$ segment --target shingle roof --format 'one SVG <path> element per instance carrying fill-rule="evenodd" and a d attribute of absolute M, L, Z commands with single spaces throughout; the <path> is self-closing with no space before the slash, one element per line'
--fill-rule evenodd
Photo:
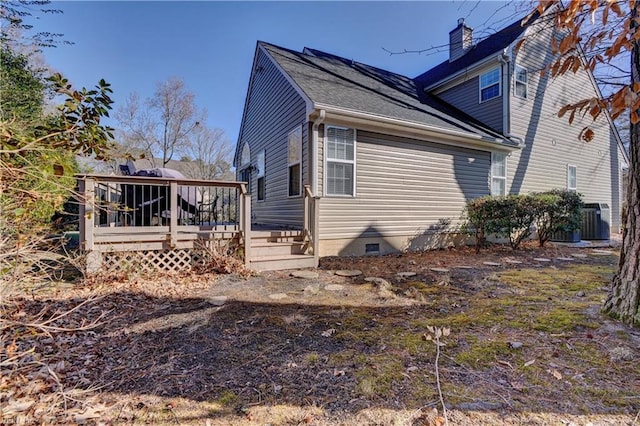
<path fill-rule="evenodd" d="M 451 75 L 472 65 L 481 60 L 506 48 L 518 38 L 526 29 L 531 24 L 539 17 L 539 13 L 536 11 L 523 27 L 522 22 L 522 18 L 514 22 L 500 31 L 495 33 L 471 47 L 469 51 L 453 62 L 445 61 L 426 72 L 416 77 L 414 80 L 418 85 L 424 88 L 438 82 Z"/>
<path fill-rule="evenodd" d="M 410 78 L 374 67 L 313 49 L 306 48 L 302 53 L 259 41 L 259 46 L 263 47 L 309 98 L 313 103 L 325 105 L 373 115 L 427 125 L 453 131 L 471 132 L 485 138 L 507 139 L 469 116 L 436 98 L 423 94 Z"/>

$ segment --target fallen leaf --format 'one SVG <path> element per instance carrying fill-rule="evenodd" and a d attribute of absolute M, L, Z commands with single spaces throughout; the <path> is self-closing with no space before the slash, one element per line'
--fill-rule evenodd
<path fill-rule="evenodd" d="M 518 391 L 523 391 L 525 388 L 524 383 L 523 383 L 519 381 L 511 381 L 510 384 L 512 388 Z"/>
<path fill-rule="evenodd" d="M 326 330 L 321 333 L 322 336 L 325 337 L 329 337 L 333 335 L 336 331 L 336 329 L 332 328 L 327 330 Z"/>
<path fill-rule="evenodd" d="M 554 376 L 557 380 L 562 380 L 563 376 L 562 375 L 559 371 L 554 369 L 555 370 L 547 370 L 547 372 L 548 372 Z"/>
<path fill-rule="evenodd" d="M 509 362 L 501 360 L 498 360 L 497 362 L 502 365 L 506 366 L 513 370 L 513 367 Z"/>

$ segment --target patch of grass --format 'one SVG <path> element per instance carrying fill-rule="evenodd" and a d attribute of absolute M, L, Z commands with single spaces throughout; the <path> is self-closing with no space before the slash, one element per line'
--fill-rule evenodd
<path fill-rule="evenodd" d="M 548 311 L 541 311 L 532 317 L 532 328 L 535 330 L 556 333 L 574 330 L 579 327 L 591 328 L 595 329 L 599 325 L 589 321 L 586 315 L 577 307 L 572 308 L 569 303 L 565 303 L 560 307 L 554 308 Z"/>
<path fill-rule="evenodd" d="M 234 405 L 237 401 L 238 400 L 238 396 L 233 392 L 229 390 L 225 390 L 216 398 L 215 402 L 225 407 L 230 407 Z"/>
<path fill-rule="evenodd" d="M 520 352 L 509 348 L 508 342 L 502 339 L 492 340 L 477 339 L 476 337 L 470 337 L 468 347 L 462 349 L 456 354 L 455 359 L 458 363 L 469 367 L 483 369 L 495 364 L 496 361 L 501 360 L 516 364 L 521 363 L 522 359 Z"/>
<path fill-rule="evenodd" d="M 392 393 L 394 383 L 404 380 L 404 365 L 402 361 L 392 355 L 382 354 L 364 358 L 365 363 L 355 374 L 357 381 L 356 388 L 356 392 L 364 397 L 385 396 Z"/>
<path fill-rule="evenodd" d="M 320 355 L 316 352 L 310 352 L 305 355 L 303 359 L 305 364 L 310 366 L 317 365 L 320 361 Z"/>
<path fill-rule="evenodd" d="M 554 269 L 547 268 L 543 270 L 531 269 L 514 269 L 499 273 L 499 280 L 514 290 L 522 290 L 529 296 L 536 296 L 540 298 L 549 297 L 556 299 L 562 297 L 573 297 L 577 291 L 593 291 L 609 282 L 614 272 L 613 267 L 582 265 L 573 265 L 566 268 Z"/>
<path fill-rule="evenodd" d="M 428 345 L 423 339 L 422 334 L 416 331 L 402 331 L 394 333 L 390 336 L 390 346 L 402 351 L 405 351 L 412 356 L 427 355 L 435 355 L 435 350 L 431 347 L 434 345 Z"/>

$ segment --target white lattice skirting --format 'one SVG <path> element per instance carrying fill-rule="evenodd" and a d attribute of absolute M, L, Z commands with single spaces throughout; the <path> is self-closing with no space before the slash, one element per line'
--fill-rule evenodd
<path fill-rule="evenodd" d="M 135 273 L 150 274 L 156 272 L 181 272 L 191 270 L 194 266 L 204 264 L 209 257 L 208 253 L 204 250 L 200 249 L 173 249 L 171 250 L 143 251 L 131 252 L 107 252 L 102 254 L 102 261 L 100 267 L 100 272 L 109 274 L 130 273 Z"/>

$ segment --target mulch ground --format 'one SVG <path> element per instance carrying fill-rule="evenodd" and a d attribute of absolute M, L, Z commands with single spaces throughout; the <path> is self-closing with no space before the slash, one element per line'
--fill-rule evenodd
<path fill-rule="evenodd" d="M 437 346 L 428 338 L 430 326 L 451 329 L 441 348 L 439 377 L 452 424 L 635 424 L 640 407 L 640 333 L 603 317 L 598 311 L 618 258 L 616 254 L 564 247 L 536 248 L 530 245 L 517 252 L 497 245 L 478 255 L 466 248 L 375 257 L 322 259 L 317 278 L 293 279 L 288 272 L 271 272 L 252 277 L 199 275 L 86 280 L 13 297 L 2 312 L 0 354 L 0 423 L 43 423 L 288 424 L 439 424 L 432 408 L 440 408 L 434 364 Z M 334 270 L 362 270 L 362 274 L 352 278 L 336 276 Z M 383 278 L 385 292 L 365 277 Z M 577 253 L 588 257 L 561 260 Z"/>

